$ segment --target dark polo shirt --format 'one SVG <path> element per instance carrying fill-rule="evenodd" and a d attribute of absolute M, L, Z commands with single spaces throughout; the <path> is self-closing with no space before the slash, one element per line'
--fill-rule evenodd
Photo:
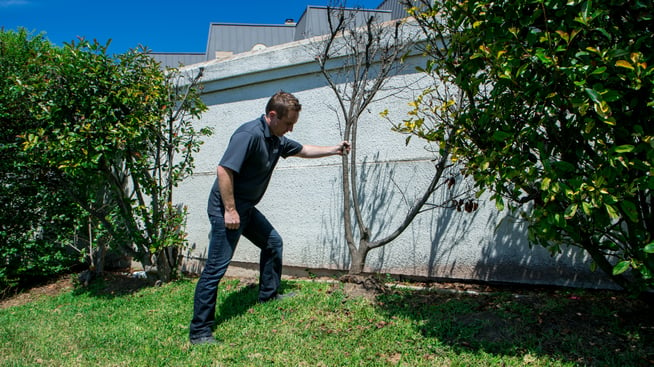
<path fill-rule="evenodd" d="M 234 171 L 234 193 L 237 209 L 239 210 L 256 205 L 261 199 L 269 183 L 274 168 L 280 156 L 284 158 L 298 154 L 302 148 L 301 144 L 288 138 L 273 136 L 263 117 L 244 124 L 233 133 L 227 148 L 219 165 Z M 221 214 L 222 204 L 217 177 L 209 196 L 208 211 L 209 215 Z"/>

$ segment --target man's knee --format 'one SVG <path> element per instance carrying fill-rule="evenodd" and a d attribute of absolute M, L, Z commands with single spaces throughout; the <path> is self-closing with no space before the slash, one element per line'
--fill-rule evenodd
<path fill-rule="evenodd" d="M 278 231 L 272 231 L 269 236 L 268 239 L 268 247 L 272 250 L 276 250 L 280 251 L 283 247 L 283 240 L 281 236 L 276 232 Z"/>

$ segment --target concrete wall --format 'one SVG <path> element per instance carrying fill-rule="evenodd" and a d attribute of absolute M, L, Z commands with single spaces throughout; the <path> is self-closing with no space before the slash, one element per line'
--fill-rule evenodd
<path fill-rule="evenodd" d="M 279 89 L 294 93 L 303 105 L 299 123 L 289 137 L 305 144 L 332 145 L 342 140 L 341 124 L 335 111 L 336 99 L 321 75 L 309 50 L 312 40 L 302 40 L 256 52 L 240 54 L 226 60 L 194 65 L 188 69 L 204 67 L 204 99 L 209 108 L 197 125 L 214 127 L 215 134 L 207 139 L 196 159 L 196 173 L 181 185 L 176 197 L 190 208 L 187 229 L 192 247 L 186 254 L 186 271 L 200 272 L 207 251 L 209 227 L 206 211 L 208 194 L 215 177 L 215 168 L 233 131 L 241 124 L 260 116 L 269 97 Z M 371 252 L 367 262 L 369 271 L 423 277 L 599 287 L 609 285 L 601 274 L 588 272 L 588 258 L 572 250 L 553 258 L 544 248 L 528 246 L 525 225 L 507 215 L 496 211 L 494 203 L 482 199 L 479 210 L 473 213 L 436 209 L 421 214 L 401 236 L 389 245 Z M 340 157 L 330 157 L 318 160 L 291 158 L 279 162 L 266 195 L 259 206 L 285 240 L 284 269 L 347 269 L 349 258 L 343 234 Z M 415 138 L 405 147 L 405 136 L 391 131 L 389 123 L 378 116 L 387 107 L 394 122 L 406 117 L 408 99 L 420 88 L 420 75 L 411 73 L 414 65 L 423 65 L 423 60 L 416 58 L 407 61 L 406 72 L 394 78 L 391 83 L 398 86 L 414 83 L 415 90 L 407 89 L 399 96 L 389 97 L 373 104 L 361 120 L 358 155 L 360 179 L 364 184 L 365 211 L 376 237 L 388 234 L 399 222 L 429 181 L 433 172 L 432 155 L 425 148 L 425 142 Z M 259 250 L 243 238 L 235 254 L 234 263 L 258 268 Z M 448 193 L 436 193 L 434 202 L 441 200 Z"/>

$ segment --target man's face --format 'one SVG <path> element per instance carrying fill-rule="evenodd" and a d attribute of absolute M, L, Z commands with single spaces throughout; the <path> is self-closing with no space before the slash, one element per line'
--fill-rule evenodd
<path fill-rule="evenodd" d="M 284 135 L 288 132 L 292 131 L 295 124 L 299 118 L 299 112 L 297 111 L 289 110 L 284 118 L 279 119 L 276 111 L 270 111 L 268 114 L 268 123 L 271 131 L 273 135 L 280 137 Z"/>

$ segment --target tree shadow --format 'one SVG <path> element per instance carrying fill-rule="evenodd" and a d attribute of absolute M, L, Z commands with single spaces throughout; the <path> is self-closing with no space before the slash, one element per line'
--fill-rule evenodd
<path fill-rule="evenodd" d="M 431 177 L 425 177 L 422 166 L 407 165 L 402 161 L 381 161 L 378 152 L 369 157 L 365 156 L 358 165 L 357 176 L 357 193 L 364 224 L 369 229 L 372 241 L 378 240 L 387 236 L 397 229 L 423 192 Z M 342 182 L 338 178 L 333 180 L 333 188 L 330 203 L 326 208 L 326 213 L 323 217 L 319 234 L 317 239 L 325 250 L 329 252 L 330 265 L 342 269 L 347 269 L 350 265 L 350 254 L 344 238 L 344 231 L 342 187 Z M 366 271 L 373 272 L 383 271 L 388 266 L 394 266 L 392 259 L 393 251 L 386 251 L 389 246 L 401 240 L 397 239 L 386 245 L 372 250 L 368 255 L 366 262 Z M 357 245 L 360 238 L 360 229 L 357 225 L 353 230 L 354 238 Z M 410 226 L 403 232 L 402 236 L 409 236 L 411 231 L 416 229 Z M 353 208 L 351 214 L 355 222 L 355 214 Z M 418 185 L 417 182 L 424 182 L 425 186 Z M 435 209 L 447 211 L 451 209 Z"/>
<path fill-rule="evenodd" d="M 396 317 L 411 319 L 426 341 L 432 340 L 434 345 L 445 344 L 458 353 L 488 353 L 498 356 L 521 357 L 530 365 L 529 357 L 540 356 L 573 364 L 593 366 L 610 366 L 617 365 L 642 366 L 651 365 L 654 360 L 654 318 L 651 307 L 640 300 L 628 298 L 625 294 L 614 291 L 595 291 L 553 288 L 485 287 L 488 292 L 474 295 L 461 292 L 445 292 L 401 290 L 390 291 L 378 297 L 377 308 L 391 318 Z"/>
<path fill-rule="evenodd" d="M 374 239 L 386 235 L 384 228 L 390 227 L 394 220 L 401 216 L 398 212 L 398 207 L 388 204 L 397 201 L 396 190 L 387 189 L 395 186 L 394 179 L 397 164 L 392 162 L 378 162 L 380 153 L 376 153 L 371 159 L 365 156 L 358 168 L 357 177 L 357 193 L 363 218 Z M 332 202 L 328 207 L 329 213 L 322 218 L 320 235 L 318 240 L 329 252 L 330 263 L 344 269 L 350 267 L 350 255 L 344 239 L 344 222 L 342 212 L 342 182 L 334 178 Z M 361 229 L 356 225 L 353 229 L 355 242 L 358 244 Z M 354 210 L 352 209 L 351 215 L 354 223 L 356 222 Z"/>
<path fill-rule="evenodd" d="M 474 270 L 475 278 L 484 280 L 510 282 L 602 289 L 620 289 L 606 274 L 599 271 L 591 271 L 589 256 L 581 248 L 571 247 L 562 247 L 561 252 L 552 254 L 542 246 L 530 243 L 528 239 L 528 225 L 524 220 L 506 212 L 494 212 L 488 219 L 488 227 L 492 236 L 488 242 L 482 246 L 481 254 Z"/>
<path fill-rule="evenodd" d="M 440 208 L 432 210 L 428 229 L 430 233 L 431 241 L 427 266 L 427 275 L 429 279 L 462 278 L 460 268 L 466 266 L 457 262 L 457 257 L 467 258 L 458 250 L 468 247 L 466 243 L 473 227 L 479 211 L 466 212 L 455 209 Z M 471 195 L 465 193 L 470 190 L 466 187 L 456 187 L 454 192 L 437 191 L 434 195 L 436 202 L 446 202 L 449 197 L 462 197 L 467 198 Z M 458 183 L 464 179 L 460 175 L 456 175 L 450 170 L 447 176 L 456 177 Z"/>
<path fill-rule="evenodd" d="M 96 298 L 111 299 L 122 297 L 134 294 L 143 289 L 153 287 L 161 284 L 157 280 L 151 277 L 141 278 L 134 277 L 127 273 L 113 272 L 104 272 L 98 277 L 93 278 L 87 286 L 80 284 L 76 284 L 72 294 L 77 296 L 86 294 Z"/>

